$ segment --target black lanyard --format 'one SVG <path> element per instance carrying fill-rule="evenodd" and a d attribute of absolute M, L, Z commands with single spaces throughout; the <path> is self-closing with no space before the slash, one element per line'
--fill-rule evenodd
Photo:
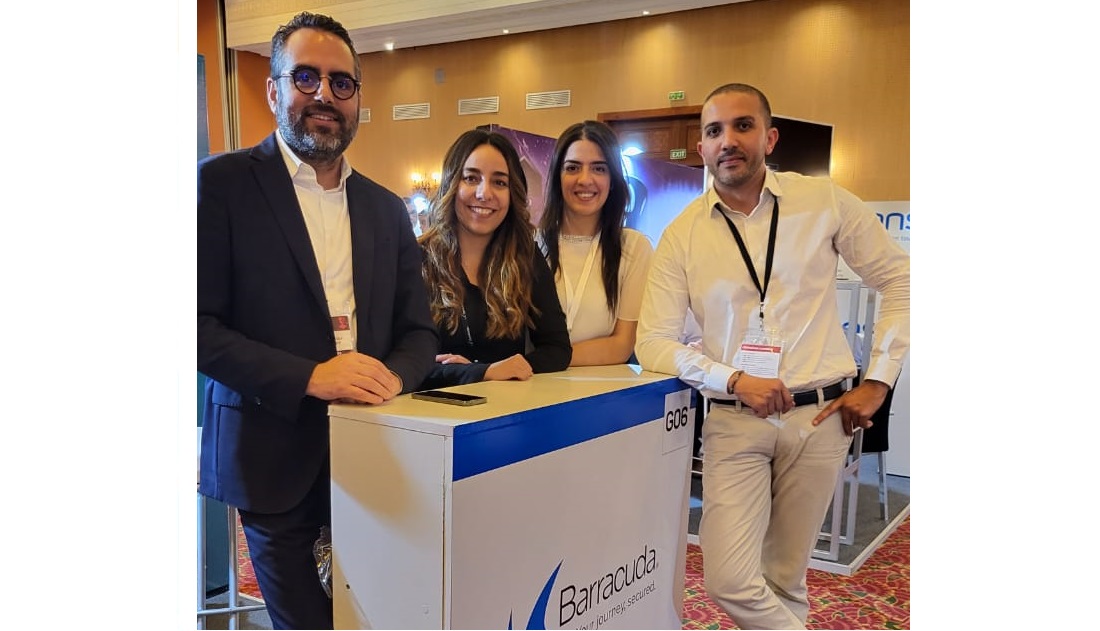
<path fill-rule="evenodd" d="M 758 290 L 760 297 L 760 308 L 759 312 L 761 323 L 765 315 L 763 314 L 764 302 L 770 279 L 772 268 L 777 230 L 779 209 L 779 202 L 777 196 L 774 201 L 773 214 L 771 220 L 764 281 L 762 286 L 745 244 L 738 230 L 726 214 L 719 207 L 719 212 L 725 220 L 736 241 L 754 284 Z"/>
<path fill-rule="evenodd" d="M 466 312 L 464 305 L 463 307 L 461 317 L 462 323 L 464 327 L 467 344 L 470 348 L 474 347 L 474 343 Z"/>

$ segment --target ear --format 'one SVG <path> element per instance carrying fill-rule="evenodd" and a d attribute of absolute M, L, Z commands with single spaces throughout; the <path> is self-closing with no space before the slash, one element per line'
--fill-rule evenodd
<path fill-rule="evenodd" d="M 269 108 L 273 114 L 276 112 L 277 98 L 277 81 L 269 76 L 266 81 L 266 92 Z"/>
<path fill-rule="evenodd" d="M 705 158 L 702 151 L 702 144 L 701 140 L 697 141 L 697 145 L 696 150 L 698 155 L 701 157 Z"/>
<path fill-rule="evenodd" d="M 774 127 L 768 128 L 767 137 L 766 155 L 770 155 L 774 149 L 775 146 L 778 140 L 779 134 L 778 129 Z"/>

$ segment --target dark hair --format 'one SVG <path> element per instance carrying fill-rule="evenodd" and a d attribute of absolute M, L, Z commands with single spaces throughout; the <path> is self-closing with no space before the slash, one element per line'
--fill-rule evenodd
<path fill-rule="evenodd" d="M 760 90 L 753 86 L 741 83 L 729 83 L 714 89 L 704 100 L 704 105 L 714 97 L 720 94 L 732 92 L 738 92 L 757 96 L 761 104 L 764 115 L 765 128 L 772 128 L 772 113 L 770 104 L 767 98 Z"/>
<path fill-rule="evenodd" d="M 493 234 L 482 260 L 477 282 L 485 297 L 488 315 L 486 334 L 491 338 L 518 337 L 526 327 L 533 326 L 532 313 L 538 313 L 531 300 L 535 246 L 527 199 L 527 184 L 518 153 L 507 137 L 495 132 L 476 129 L 462 133 L 445 154 L 439 189 L 431 202 L 431 225 L 419 240 L 424 252 L 423 276 L 429 292 L 433 319 L 437 325 L 454 333 L 458 329 L 464 301 L 460 251 L 457 237 L 458 221 L 455 209 L 455 200 L 467 158 L 480 146 L 491 145 L 503 155 L 509 170 L 509 210 L 503 221 Z"/>
<path fill-rule="evenodd" d="M 361 79 L 360 63 L 349 33 L 339 22 L 326 15 L 303 12 L 293 17 L 288 23 L 279 27 L 272 37 L 270 67 L 271 77 L 275 78 L 282 73 L 285 62 L 285 45 L 290 36 L 295 32 L 303 28 L 315 29 L 331 33 L 339 37 L 348 47 L 354 60 L 356 81 Z"/>
<path fill-rule="evenodd" d="M 544 211 L 541 218 L 540 227 L 547 251 L 547 257 L 551 271 L 556 275 L 560 267 L 559 239 L 565 203 L 561 183 L 561 176 L 566 155 L 570 146 L 580 140 L 588 140 L 595 143 L 603 154 L 610 172 L 610 189 L 599 216 L 600 244 L 602 255 L 602 276 L 608 308 L 614 315 L 618 301 L 619 272 L 622 255 L 622 231 L 629 195 L 628 186 L 623 169 L 620 145 L 615 132 L 603 122 L 588 120 L 570 126 L 558 137 L 547 177 L 549 188 Z"/>

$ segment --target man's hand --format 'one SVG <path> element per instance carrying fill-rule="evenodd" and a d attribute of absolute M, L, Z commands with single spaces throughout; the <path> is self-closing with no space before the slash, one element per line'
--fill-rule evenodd
<path fill-rule="evenodd" d="M 794 407 L 793 398 L 790 391 L 780 379 L 757 377 L 744 373 L 736 380 L 733 392 L 743 404 L 749 406 L 757 417 L 766 419 L 769 415 L 781 412 L 786 413 Z"/>
<path fill-rule="evenodd" d="M 401 386 L 400 379 L 395 375 L 379 360 L 370 356 L 356 352 L 349 352 L 337 356 L 316 366 L 307 385 L 306 394 L 323 400 L 375 404 L 391 399 L 400 393 Z"/>
<path fill-rule="evenodd" d="M 435 360 L 437 363 L 444 364 L 467 364 L 472 363 L 468 359 L 461 355 L 453 354 L 437 354 Z"/>
<path fill-rule="evenodd" d="M 521 380 L 528 380 L 533 374 L 533 370 L 523 355 L 517 354 L 500 361 L 492 363 L 486 371 L 484 378 L 485 381 L 496 380 L 508 380 L 512 379 Z"/>
<path fill-rule="evenodd" d="M 881 406 L 889 390 L 889 386 L 885 383 L 872 380 L 865 380 L 860 385 L 831 402 L 813 419 L 812 424 L 816 426 L 839 409 L 841 415 L 842 425 L 846 435 L 851 436 L 855 427 L 870 428 L 873 424 L 870 418 Z"/>

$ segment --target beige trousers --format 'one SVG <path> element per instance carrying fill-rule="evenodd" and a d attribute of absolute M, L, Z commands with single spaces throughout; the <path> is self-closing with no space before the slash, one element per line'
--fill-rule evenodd
<path fill-rule="evenodd" d="M 800 406 L 788 413 L 764 419 L 756 418 L 748 407 L 713 404 L 703 426 L 703 510 L 699 534 L 704 564 L 705 588 L 710 597 L 725 610 L 741 629 L 804 629 L 809 610 L 806 570 L 852 438 L 843 433 L 839 412 L 832 415 L 815 428 L 811 422 L 825 404 Z"/>

